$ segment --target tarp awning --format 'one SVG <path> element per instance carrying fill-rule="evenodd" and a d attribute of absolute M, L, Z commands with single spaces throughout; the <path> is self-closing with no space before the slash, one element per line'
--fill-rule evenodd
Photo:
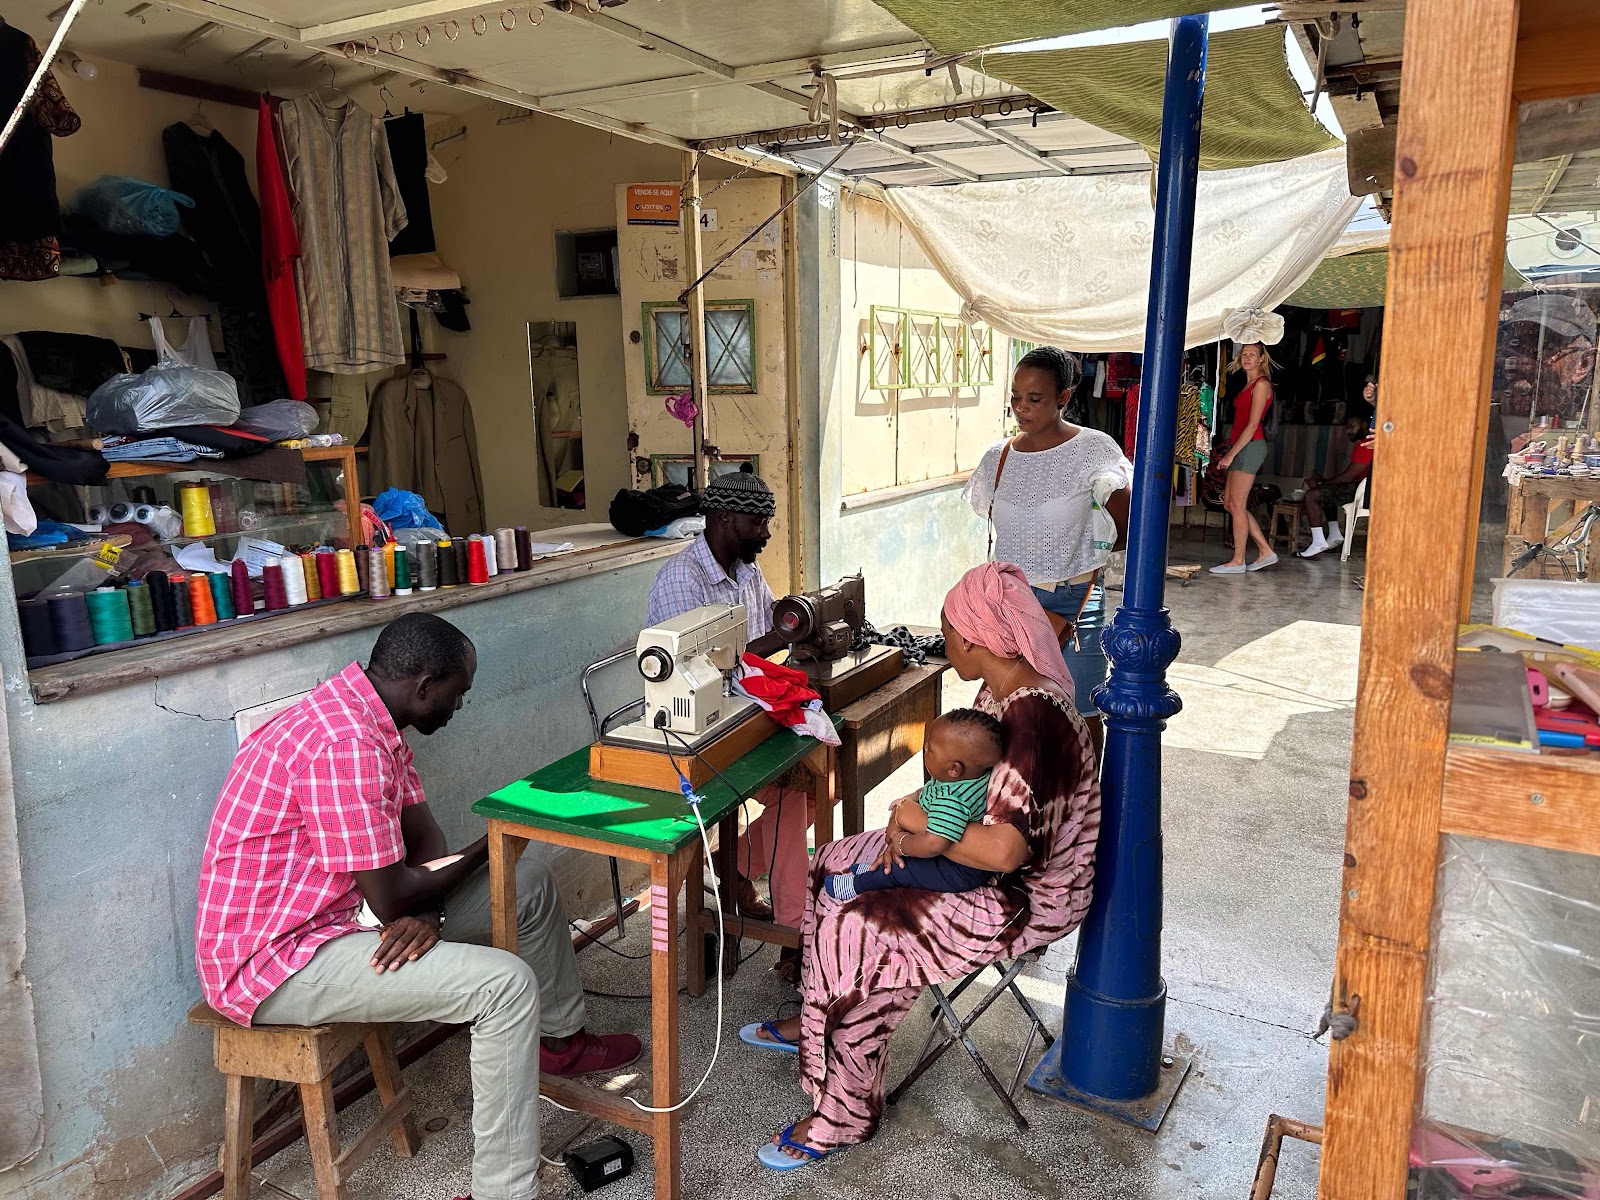
<path fill-rule="evenodd" d="M 1210 38 L 1202 126 L 1200 166 L 1206 170 L 1227 169 L 1285 160 L 1323 151 L 1339 143 L 1311 114 L 1288 67 L 1283 29 L 1276 24 L 1221 32 Z M 1159 147 L 1167 44 L 1158 40 L 1126 44 L 1022 53 L 986 54 L 978 62 L 981 71 L 1022 89 L 1084 122 L 1142 144 L 1154 159 Z"/>
<path fill-rule="evenodd" d="M 1051 4 L 1034 0 L 876 0 L 879 4 L 943 53 L 957 53 L 980 48 L 1125 26 L 1142 22 L 1236 7 L 1236 0 L 1057 0 Z"/>
<path fill-rule="evenodd" d="M 1142 351 L 1154 228 L 1148 176 L 1072 177 L 889 190 L 887 201 L 943 276 L 964 299 L 963 316 L 1024 340 L 1051 343 L 1082 352 Z M 1272 308 L 1300 286 L 1345 228 L 1360 203 L 1348 191 L 1342 147 L 1282 163 L 1203 174 L 1199 180 L 1186 346 L 1218 340 L 1225 310 L 1254 305 Z"/>
<path fill-rule="evenodd" d="M 1381 307 L 1385 303 L 1388 251 L 1386 247 L 1324 258 L 1305 282 L 1284 300 L 1285 304 L 1316 309 Z M 1508 262 L 1503 269 L 1503 289 L 1507 291 L 1525 290 L 1529 282 Z"/>

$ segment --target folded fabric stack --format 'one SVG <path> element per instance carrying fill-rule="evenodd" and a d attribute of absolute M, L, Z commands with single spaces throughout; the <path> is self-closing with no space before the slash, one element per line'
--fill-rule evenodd
<path fill-rule="evenodd" d="M 181 463 L 193 461 L 197 458 L 219 459 L 225 457 L 221 450 L 168 436 L 139 439 L 121 436 L 104 439 L 102 454 L 109 461 L 139 461 Z"/>

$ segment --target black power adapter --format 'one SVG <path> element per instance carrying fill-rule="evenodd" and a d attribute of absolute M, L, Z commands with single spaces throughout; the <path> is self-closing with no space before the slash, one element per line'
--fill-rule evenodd
<path fill-rule="evenodd" d="M 634 1164 L 634 1155 L 630 1146 L 619 1138 L 608 1137 L 564 1153 L 564 1162 L 583 1191 L 587 1193 L 626 1177 L 631 1171 Z"/>

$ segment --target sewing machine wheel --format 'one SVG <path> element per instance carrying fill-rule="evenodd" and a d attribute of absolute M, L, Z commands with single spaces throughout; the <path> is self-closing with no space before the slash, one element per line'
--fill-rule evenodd
<path fill-rule="evenodd" d="M 653 646 L 640 653 L 638 660 L 638 669 L 645 680 L 652 683 L 659 683 L 669 678 L 673 671 L 673 660 L 671 655 L 661 648 Z"/>

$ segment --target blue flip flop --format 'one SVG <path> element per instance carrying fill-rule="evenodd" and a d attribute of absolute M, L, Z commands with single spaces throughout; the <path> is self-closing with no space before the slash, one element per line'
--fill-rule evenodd
<path fill-rule="evenodd" d="M 784 1172 L 796 1169 L 824 1159 L 836 1151 L 820 1150 L 794 1141 L 791 1136 L 797 1122 L 782 1130 L 778 1146 L 769 1142 L 758 1149 L 757 1158 L 763 1164 L 776 1171 Z M 784 1147 L 800 1152 L 804 1157 L 796 1158 L 784 1153 Z"/>
<path fill-rule="evenodd" d="M 740 1041 L 756 1048 L 794 1054 L 798 1054 L 798 1044 L 782 1038 L 777 1031 L 775 1022 L 759 1022 L 743 1026 L 739 1032 Z M 759 1035 L 764 1031 L 769 1035 L 766 1039 Z"/>

